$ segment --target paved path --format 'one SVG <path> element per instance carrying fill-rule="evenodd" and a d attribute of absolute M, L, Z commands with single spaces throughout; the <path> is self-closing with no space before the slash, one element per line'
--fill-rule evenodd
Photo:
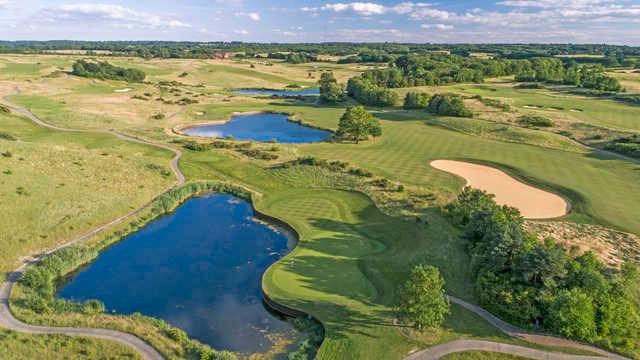
<path fill-rule="evenodd" d="M 51 327 L 30 325 L 22 322 L 15 318 L 11 312 L 9 304 L 10 294 L 13 286 L 27 267 L 39 261 L 45 256 L 55 251 L 72 245 L 85 240 L 99 233 L 108 228 L 121 223 L 139 213 L 150 206 L 158 197 L 175 187 L 185 183 L 185 177 L 179 168 L 178 164 L 182 154 L 180 150 L 164 144 L 153 143 L 119 133 L 113 130 L 85 130 L 64 128 L 50 124 L 40 119 L 27 109 L 11 102 L 7 97 L 3 97 L 5 104 L 13 111 L 27 117 L 41 126 L 57 131 L 87 133 L 103 133 L 115 136 L 123 140 L 156 147 L 168 150 L 176 154 L 171 161 L 171 168 L 176 177 L 176 182 L 168 189 L 140 208 L 130 213 L 101 226 L 81 236 L 52 249 L 25 263 L 7 277 L 0 287 L 0 327 L 19 332 L 35 334 L 62 334 L 76 336 L 86 336 L 115 341 L 129 346 L 134 349 L 144 358 L 148 360 L 164 360 L 164 356 L 145 341 L 131 334 L 119 331 L 93 328 Z M 18 95 L 20 90 L 16 88 Z"/>
<path fill-rule="evenodd" d="M 533 359 L 550 360 L 603 360 L 603 357 L 593 356 L 583 356 L 549 352 L 515 345 L 478 340 L 456 340 L 424 350 L 408 356 L 405 360 L 435 360 L 449 354 L 465 351 L 484 351 L 504 353 Z"/>
<path fill-rule="evenodd" d="M 585 350 L 602 356 L 596 356 L 574 355 L 545 351 L 519 346 L 488 341 L 474 340 L 458 340 L 425 349 L 409 356 L 404 360 L 428 360 L 437 359 L 448 354 L 459 352 L 477 350 L 505 353 L 536 359 L 563 360 L 586 360 L 601 359 L 629 360 L 628 358 L 582 343 L 550 335 L 532 333 L 507 323 L 478 306 L 469 303 L 456 297 L 448 296 L 451 302 L 475 313 L 507 335 L 524 340 L 528 342 L 546 346 L 570 348 Z"/>

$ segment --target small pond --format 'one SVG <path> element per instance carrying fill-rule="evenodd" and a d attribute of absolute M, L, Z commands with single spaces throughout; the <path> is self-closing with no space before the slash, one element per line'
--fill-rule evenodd
<path fill-rule="evenodd" d="M 274 341 L 289 341 L 294 347 L 300 336 L 288 321 L 269 311 L 262 302 L 261 285 L 262 274 L 269 266 L 295 247 L 295 239 L 255 220 L 252 205 L 231 195 L 211 194 L 190 199 L 170 214 L 160 218 L 106 250 L 91 264 L 67 279 L 56 296 L 77 301 L 98 299 L 105 303 L 107 311 L 124 314 L 137 312 L 162 319 L 184 330 L 192 337 L 217 349 L 225 349 L 247 354 L 268 352 L 274 345 Z"/>
<path fill-rule="evenodd" d="M 263 95 L 272 96 L 272 95 L 285 97 L 302 96 L 312 96 L 319 95 L 320 93 L 319 89 L 309 89 L 293 91 L 276 90 L 256 89 L 243 89 L 235 90 L 232 92 L 236 94 L 247 95 Z"/>
<path fill-rule="evenodd" d="M 270 141 L 274 140 L 281 143 L 306 143 L 319 142 L 331 137 L 331 132 L 313 128 L 289 121 L 287 115 L 266 113 L 256 113 L 254 114 L 244 114 L 232 116 L 230 121 L 222 124 L 217 124 L 201 125 L 188 128 L 182 131 L 187 135 L 217 138 L 223 138 L 230 136 L 238 140 Z"/>

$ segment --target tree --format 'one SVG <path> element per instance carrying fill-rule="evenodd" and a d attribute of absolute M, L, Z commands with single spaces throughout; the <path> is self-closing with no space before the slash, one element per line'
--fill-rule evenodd
<path fill-rule="evenodd" d="M 581 340 L 588 341 L 592 340 L 596 335 L 596 327 L 595 310 L 592 298 L 580 289 L 575 288 L 570 290 L 563 290 L 554 299 L 549 308 L 549 315 L 547 321 L 547 326 L 555 332 L 563 335 Z"/>
<path fill-rule="evenodd" d="M 342 86 L 338 84 L 332 72 L 323 72 L 319 81 L 320 95 L 321 101 L 328 103 L 335 103 L 343 100 L 344 94 L 344 90 Z"/>
<path fill-rule="evenodd" d="M 471 117 L 472 115 L 471 111 L 467 109 L 464 103 L 462 98 L 458 95 L 454 94 L 436 94 L 430 99 L 428 110 L 432 113 L 438 115 L 446 116 L 465 117 Z"/>
<path fill-rule="evenodd" d="M 425 265 L 418 265 L 412 270 L 409 278 L 399 291 L 399 299 L 396 309 L 399 319 L 407 323 L 413 324 L 418 330 L 423 331 L 430 328 L 438 328 L 443 322 L 445 317 L 450 311 L 450 304 L 444 293 L 444 287 L 445 283 L 436 267 Z"/>
<path fill-rule="evenodd" d="M 429 105 L 429 99 L 430 99 L 429 95 L 425 93 L 413 92 L 408 92 L 405 97 L 404 102 L 404 106 L 403 104 L 404 109 L 427 109 Z"/>
<path fill-rule="evenodd" d="M 358 144 L 360 140 L 364 140 L 371 136 L 376 137 L 381 136 L 382 130 L 379 121 L 366 111 L 363 106 L 348 107 L 340 120 L 336 136 L 354 141 Z"/>

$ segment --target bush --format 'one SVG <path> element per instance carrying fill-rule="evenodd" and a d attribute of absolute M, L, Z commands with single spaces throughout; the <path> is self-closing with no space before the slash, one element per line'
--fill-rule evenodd
<path fill-rule="evenodd" d="M 201 152 L 209 150 L 213 147 L 209 144 L 204 144 L 193 141 L 186 141 L 182 144 L 184 148 L 192 151 Z"/>
<path fill-rule="evenodd" d="M 239 151 L 243 154 L 249 157 L 255 158 L 257 159 L 269 161 L 270 160 L 275 160 L 279 157 L 277 156 L 279 155 L 268 152 L 257 149 L 246 149 Z"/>
<path fill-rule="evenodd" d="M 17 139 L 16 137 L 9 133 L 8 132 L 0 131 L 0 139 L 2 139 L 12 141 L 16 141 Z"/>
<path fill-rule="evenodd" d="M 155 120 L 162 120 L 166 118 L 165 114 L 161 113 L 156 113 L 158 114 L 153 115 L 151 118 Z"/>
<path fill-rule="evenodd" d="M 353 175 L 355 176 L 364 177 L 372 177 L 373 175 L 371 172 L 361 168 L 350 168 L 348 172 Z"/>
<path fill-rule="evenodd" d="M 447 93 L 448 94 L 437 94 L 432 96 L 430 100 L 428 110 L 434 114 L 443 116 L 466 117 L 471 117 L 472 113 L 466 107 L 462 99 L 459 95 Z"/>
<path fill-rule="evenodd" d="M 412 92 L 408 92 L 405 97 L 403 105 L 403 109 L 427 109 L 429 105 L 429 101 L 430 97 L 427 93 Z"/>
<path fill-rule="evenodd" d="M 10 109 L 3 105 L 0 105 L 0 113 L 10 113 Z"/>
<path fill-rule="evenodd" d="M 537 115 L 524 115 L 520 117 L 519 122 L 525 126 L 532 127 L 551 127 L 554 125 L 553 121 L 543 116 Z"/>

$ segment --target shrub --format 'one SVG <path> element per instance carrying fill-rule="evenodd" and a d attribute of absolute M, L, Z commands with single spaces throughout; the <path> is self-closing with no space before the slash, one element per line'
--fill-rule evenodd
<path fill-rule="evenodd" d="M 239 151 L 243 154 L 249 157 L 255 158 L 257 159 L 269 161 L 270 160 L 274 160 L 278 158 L 278 156 L 279 155 L 268 152 L 257 149 L 246 149 Z"/>
<path fill-rule="evenodd" d="M 537 115 L 524 115 L 520 117 L 519 122 L 525 126 L 534 127 L 551 127 L 554 125 L 553 121 L 543 116 Z"/>
<path fill-rule="evenodd" d="M 408 92 L 405 97 L 403 105 L 403 109 L 427 109 L 429 105 L 429 101 L 430 97 L 427 93 L 413 92 Z"/>
<path fill-rule="evenodd" d="M 7 150 L 8 151 L 6 151 L 0 154 L 4 157 L 9 158 L 13 157 L 12 156 L 12 153 L 11 152 Z"/>
<path fill-rule="evenodd" d="M 199 143 L 194 141 L 187 141 L 183 143 L 183 147 L 186 149 L 193 151 L 200 152 L 206 151 L 211 149 L 212 145 Z"/>
<path fill-rule="evenodd" d="M 361 168 L 350 168 L 348 172 L 353 175 L 361 177 L 372 177 L 373 175 L 371 172 Z"/>
<path fill-rule="evenodd" d="M 182 344 L 183 344 L 189 341 L 189 338 L 187 334 L 184 330 L 178 328 L 172 327 L 166 330 L 166 332 L 168 337 Z"/>
<path fill-rule="evenodd" d="M 428 110 L 434 114 L 443 116 L 466 117 L 471 117 L 472 113 L 466 107 L 461 96 L 454 94 L 447 93 L 445 94 L 437 94 L 432 96 L 430 100 Z"/>
<path fill-rule="evenodd" d="M 12 141 L 16 141 L 17 139 L 16 137 L 9 133 L 8 132 L 0 131 L 0 139 L 2 139 Z"/>
<path fill-rule="evenodd" d="M 150 117 L 153 119 L 156 120 L 162 120 L 166 118 L 165 114 L 162 113 L 158 113 Z"/>

